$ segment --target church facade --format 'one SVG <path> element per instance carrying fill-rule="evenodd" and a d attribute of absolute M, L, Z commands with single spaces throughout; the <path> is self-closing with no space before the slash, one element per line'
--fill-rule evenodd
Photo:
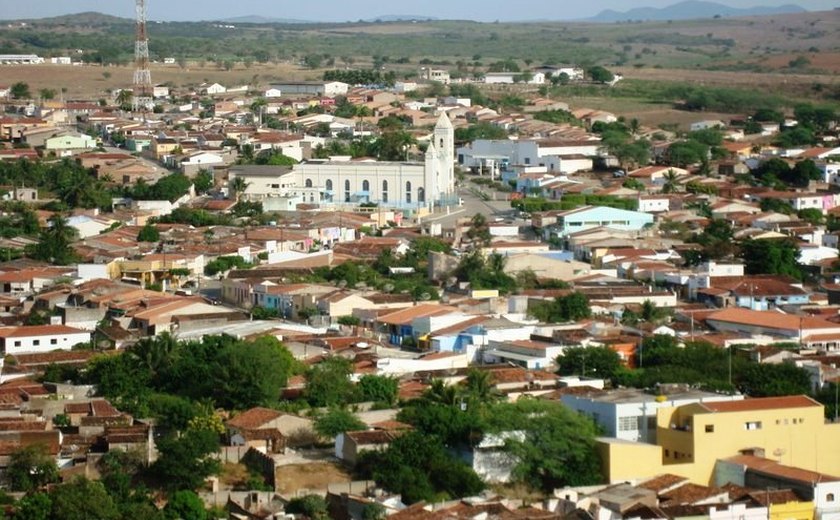
<path fill-rule="evenodd" d="M 246 167 L 235 167 L 230 170 L 230 178 L 242 177 L 249 185 L 243 195 L 246 199 L 263 201 L 273 198 L 299 199 L 299 203 L 316 204 L 324 206 L 375 203 L 383 207 L 402 209 L 413 209 L 456 204 L 454 164 L 454 128 L 445 113 L 439 118 L 423 162 L 340 161 L 312 160 L 295 165 L 291 170 L 278 168 L 276 178 L 266 178 L 266 168 L 254 169 Z"/>

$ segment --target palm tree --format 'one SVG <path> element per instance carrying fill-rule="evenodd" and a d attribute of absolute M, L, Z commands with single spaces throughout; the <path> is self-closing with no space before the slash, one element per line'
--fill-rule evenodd
<path fill-rule="evenodd" d="M 424 392 L 423 397 L 426 400 L 433 403 L 445 405 L 454 405 L 458 403 L 459 397 L 457 389 L 453 386 L 447 385 L 440 379 L 433 380 L 429 389 Z"/>
<path fill-rule="evenodd" d="M 498 398 L 498 394 L 493 386 L 489 372 L 484 370 L 470 369 L 467 375 L 466 382 L 466 388 L 469 393 L 478 400 L 482 402 L 492 401 Z"/>
<path fill-rule="evenodd" d="M 151 338 L 145 338 L 139 341 L 131 350 L 132 355 L 143 365 L 150 371 L 153 376 L 158 375 L 162 368 L 163 368 L 171 363 L 177 347 L 177 339 L 166 331 L 159 336 Z"/>
<path fill-rule="evenodd" d="M 673 169 L 669 169 L 663 176 L 665 182 L 662 189 L 662 193 L 675 193 L 679 191 L 679 176 Z"/>
<path fill-rule="evenodd" d="M 238 202 L 240 195 L 247 189 L 249 185 L 244 178 L 240 177 L 236 177 L 230 181 L 230 189 L 234 196 L 234 199 Z"/>

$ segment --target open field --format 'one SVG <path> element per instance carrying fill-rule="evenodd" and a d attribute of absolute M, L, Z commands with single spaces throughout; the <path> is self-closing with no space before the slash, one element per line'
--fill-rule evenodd
<path fill-rule="evenodd" d="M 308 462 L 303 464 L 296 464 L 279 466 L 275 472 L 276 492 L 284 496 L 289 496 L 303 490 L 325 490 L 329 484 L 351 482 L 352 478 L 350 474 L 337 464 L 329 462 Z"/>
<path fill-rule="evenodd" d="M 795 72 L 838 72 L 836 55 L 840 50 L 840 10 L 774 16 L 635 23 L 593 24 L 574 22 L 488 23 L 467 21 L 319 24 L 241 24 L 226 28 L 207 22 L 165 22 L 149 25 L 152 59 L 175 55 L 190 58 L 241 60 L 261 54 L 264 61 L 295 60 L 314 53 L 341 62 L 347 56 L 364 65 L 374 56 L 388 57 L 387 64 L 400 60 L 415 67 L 424 59 L 452 68 L 460 61 L 471 67 L 485 67 L 492 62 L 511 58 L 532 62 L 567 62 L 688 69 L 726 66 Z M 5 52 L 34 52 L 47 55 L 66 53 L 79 48 L 86 54 L 100 53 L 108 59 L 129 60 L 133 49 L 133 25 L 130 20 L 93 15 L 76 18 L 72 16 L 0 27 L 0 48 Z M 790 71 L 789 61 L 806 54 L 812 63 Z"/>
<path fill-rule="evenodd" d="M 65 95 L 66 99 L 94 99 L 107 96 L 107 91 L 123 88 L 130 88 L 133 78 L 133 68 L 128 66 L 100 66 L 96 65 L 78 66 L 43 65 L 31 65 L 27 66 L 0 66 L 0 75 L 4 83 L 12 84 L 19 81 L 27 82 L 34 92 L 41 88 L 68 89 Z M 240 64 L 231 71 L 220 70 L 215 64 L 208 64 L 202 67 L 193 62 L 184 70 L 175 65 L 153 65 L 151 69 L 153 81 L 157 84 L 171 82 L 176 86 L 197 85 L 203 82 L 217 82 L 229 86 L 244 84 L 263 86 L 267 84 L 273 79 L 295 80 L 310 79 L 320 79 L 322 72 L 303 69 L 289 64 L 259 64 L 247 69 Z"/>

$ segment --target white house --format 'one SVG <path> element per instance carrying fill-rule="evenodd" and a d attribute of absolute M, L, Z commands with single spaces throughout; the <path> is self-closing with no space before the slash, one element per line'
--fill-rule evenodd
<path fill-rule="evenodd" d="M 634 389 L 620 389 L 607 392 L 597 391 L 590 394 L 566 394 L 560 397 L 564 405 L 580 413 L 591 417 L 603 428 L 605 436 L 633 442 L 655 442 L 657 409 L 662 408 L 675 407 L 693 403 L 744 400 L 742 395 L 726 395 L 694 390 L 670 392 L 662 392 L 662 397 Z"/>
<path fill-rule="evenodd" d="M 287 95 L 302 95 L 323 96 L 331 98 L 347 94 L 349 87 L 347 83 L 335 81 L 299 81 L 297 82 L 288 82 L 275 84 L 271 85 L 271 89 L 275 89 L 280 91 Z"/>
<path fill-rule="evenodd" d="M 661 194 L 659 195 L 640 195 L 638 198 L 638 211 L 648 213 L 660 213 L 670 211 L 670 197 L 666 194 Z"/>
<path fill-rule="evenodd" d="M 211 84 L 202 84 L 200 87 L 200 92 L 204 94 L 211 95 L 221 94 L 226 92 L 228 90 L 223 85 L 216 83 Z"/>
<path fill-rule="evenodd" d="M 181 161 L 180 165 L 182 170 L 187 173 L 197 169 L 212 168 L 213 166 L 225 164 L 222 157 L 215 153 L 207 152 L 197 152 Z"/>
<path fill-rule="evenodd" d="M 433 69 L 423 67 L 420 72 L 420 77 L 427 80 L 432 81 L 439 82 L 448 85 L 451 81 L 451 77 L 449 72 L 445 70 L 441 69 Z"/>
<path fill-rule="evenodd" d="M 282 96 L 282 90 L 278 88 L 268 88 L 264 93 L 264 97 L 267 98 L 277 98 Z"/>
<path fill-rule="evenodd" d="M 484 81 L 487 84 L 511 84 L 519 82 L 531 84 L 536 84 L 541 85 L 545 83 L 545 74 L 541 72 L 536 72 L 532 73 L 526 72 L 489 72 L 485 74 Z M 530 75 L 530 79 L 524 81 L 526 75 Z"/>
<path fill-rule="evenodd" d="M 726 125 L 723 121 L 719 120 L 704 120 L 691 123 L 690 128 L 691 132 L 709 129 L 721 128 L 721 129 L 726 127 Z"/>
<path fill-rule="evenodd" d="M 0 341 L 4 355 L 10 355 L 32 353 L 43 353 L 58 350 L 69 350 L 77 344 L 91 342 L 91 332 L 60 325 L 39 325 L 34 326 L 0 327 Z"/>
<path fill-rule="evenodd" d="M 170 92 L 168 86 L 161 84 L 153 86 L 153 97 L 157 99 L 169 97 Z"/>
<path fill-rule="evenodd" d="M 110 228 L 115 220 L 99 217 L 94 217 L 85 215 L 70 216 L 67 220 L 67 225 L 77 230 L 80 239 L 82 239 L 97 235 Z"/>
<path fill-rule="evenodd" d="M 405 93 L 415 91 L 417 88 L 417 82 L 401 81 L 397 81 L 394 86 L 394 90 L 399 93 Z"/>

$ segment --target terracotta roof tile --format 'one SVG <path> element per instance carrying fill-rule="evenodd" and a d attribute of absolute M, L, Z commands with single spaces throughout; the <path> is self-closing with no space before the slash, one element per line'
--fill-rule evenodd
<path fill-rule="evenodd" d="M 257 429 L 265 424 L 282 416 L 282 412 L 262 407 L 255 407 L 240 414 L 228 421 L 228 426 L 240 429 Z"/>

